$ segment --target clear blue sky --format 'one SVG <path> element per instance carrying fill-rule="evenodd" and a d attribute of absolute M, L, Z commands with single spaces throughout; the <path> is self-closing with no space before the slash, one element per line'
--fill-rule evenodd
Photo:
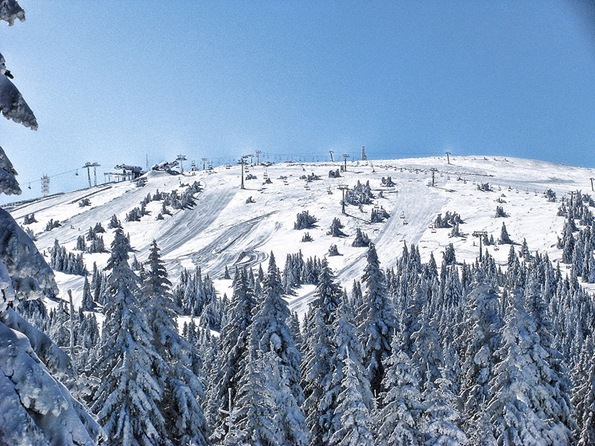
<path fill-rule="evenodd" d="M 220 163 L 236 160 L 239 155 L 260 149 L 272 159 L 328 159 L 328 150 L 356 155 L 364 143 L 370 158 L 424 156 L 444 153 L 516 156 L 595 167 L 595 8 L 592 1 L 313 1 L 253 1 L 19 0 L 27 15 L 26 22 L 0 26 L 0 48 L 17 85 L 38 117 L 39 129 L 36 133 L 5 120 L 0 120 L 0 142 L 15 165 L 26 197 L 39 194 L 39 177 L 45 173 L 52 177 L 51 192 L 85 186 L 86 175 L 75 176 L 71 171 L 88 161 L 101 163 L 100 176 L 120 162 L 144 166 L 146 154 L 151 164 L 183 154 L 199 163 L 203 156 Z"/>

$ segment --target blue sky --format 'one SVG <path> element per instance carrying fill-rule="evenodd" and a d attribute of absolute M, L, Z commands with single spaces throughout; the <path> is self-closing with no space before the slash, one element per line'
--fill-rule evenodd
<path fill-rule="evenodd" d="M 117 164 L 153 164 L 183 154 L 199 163 L 203 156 L 217 164 L 233 161 L 243 154 L 260 150 L 270 159 L 328 159 L 328 150 L 356 156 L 364 144 L 371 159 L 437 155 L 445 153 L 513 156 L 595 167 L 595 14 L 593 2 L 567 1 L 280 1 L 139 1 L 19 0 L 27 14 L 26 22 L 0 27 L 0 49 L 14 75 L 14 81 L 38 117 L 39 130 L 34 132 L 0 119 L 0 142 L 19 171 L 25 198 L 39 194 L 39 177 L 44 174 L 51 176 L 51 192 L 86 186 L 86 175 L 74 176 L 74 170 L 89 161 L 100 163 L 99 180 Z"/>

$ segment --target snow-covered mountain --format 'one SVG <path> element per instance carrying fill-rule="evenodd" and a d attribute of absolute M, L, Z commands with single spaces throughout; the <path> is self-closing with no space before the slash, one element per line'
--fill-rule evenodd
<path fill-rule="evenodd" d="M 266 261 L 273 251 L 281 268 L 287 254 L 302 252 L 305 258 L 327 256 L 330 245 L 336 245 L 340 255 L 327 257 L 342 286 L 347 287 L 360 276 L 365 264 L 365 249 L 351 246 L 357 230 L 364 232 L 376 246 L 383 267 L 392 267 L 400 255 L 404 243 L 417 245 L 425 262 L 432 252 L 439 264 L 445 247 L 452 242 L 458 261 L 472 262 L 479 254 L 479 238 L 472 235 L 477 231 L 485 231 L 496 240 L 500 237 L 503 223 L 513 241 L 521 244 L 525 239 L 530 250 L 546 253 L 554 263 L 562 257 L 556 243 L 563 230 L 564 217 L 557 215 L 560 203 L 549 199 L 544 192 L 553 191 L 558 198 L 576 191 L 591 192 L 590 178 L 595 177 L 595 169 L 566 166 L 531 160 L 497 157 L 470 156 L 451 158 L 449 164 L 443 157 L 356 162 L 342 163 L 292 163 L 246 166 L 244 186 L 241 190 L 241 166 L 225 166 L 177 175 L 161 171 L 150 171 L 138 181 L 114 183 L 4 206 L 16 220 L 35 235 L 37 245 L 49 261 L 49 251 L 57 239 L 68 251 L 76 253 L 77 239 L 99 223 L 108 231 L 102 234 L 106 248 L 111 243 L 114 231 L 107 229 L 114 214 L 128 233 L 138 261 L 146 260 L 152 239 L 157 241 L 171 278 L 175 282 L 182 269 L 199 267 L 212 278 L 221 293 L 228 291 L 229 281 L 222 280 L 226 266 L 231 270 L 237 265 L 255 266 Z M 342 186 L 352 191 L 358 183 L 370 186 L 370 203 L 358 206 L 347 203 L 342 214 Z M 63 298 L 71 288 L 76 301 L 81 299 L 83 283 L 82 276 L 58 273 L 56 277 Z M 460 235 L 451 236 L 453 229 L 436 227 L 436 217 L 457 213 L 464 222 L 459 225 Z M 102 269 L 108 258 L 108 253 L 83 253 L 83 259 L 89 272 L 94 262 Z M 314 288 L 306 288 L 289 302 L 293 309 L 303 312 Z M 313 229 L 294 229 L 298 214 L 305 211 L 317 219 Z M 505 264 L 509 249 L 496 244 L 485 247 L 499 264 Z M 340 218 L 346 237 L 333 237 L 328 232 L 334 218 Z M 390 217 L 381 222 L 371 223 L 372 213 L 384 209 Z M 127 221 L 127 215 L 141 210 L 143 199 L 146 213 L 137 221 Z M 60 226 L 47 230 L 49 221 L 59 222 Z M 177 200 L 185 208 L 175 209 L 170 203 Z M 506 217 L 495 217 L 498 205 Z M 33 215 L 35 222 L 24 224 L 26 217 Z M 301 241 L 307 231 L 313 241 Z M 340 171 L 339 178 L 328 175 Z"/>

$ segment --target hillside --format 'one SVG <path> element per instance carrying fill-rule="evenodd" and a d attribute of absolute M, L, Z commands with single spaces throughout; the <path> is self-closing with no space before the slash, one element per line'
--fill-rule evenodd
<path fill-rule="evenodd" d="M 252 166 L 246 169 L 245 190 L 240 189 L 240 166 L 218 167 L 211 171 L 188 172 L 180 176 L 158 171 L 145 174 L 142 187 L 130 182 L 113 183 L 44 198 L 35 201 L 4 206 L 20 224 L 27 215 L 34 214 L 36 222 L 26 225 L 35 235 L 38 248 L 49 258 L 48 250 L 57 239 L 67 250 L 76 253 L 76 239 L 98 223 L 108 230 L 103 236 L 108 249 L 113 236 L 107 225 L 112 215 L 116 215 L 131 240 L 137 258 L 142 261 L 147 258 L 150 244 L 154 238 L 160 247 L 171 278 L 175 282 L 183 268 L 192 269 L 199 267 L 213 278 L 220 293 L 227 291 L 229 281 L 220 281 L 226 266 L 231 269 L 238 265 L 255 266 L 266 261 L 273 251 L 281 268 L 288 254 L 302 251 L 304 258 L 325 256 L 331 244 L 336 244 L 341 256 L 327 257 L 342 286 L 347 287 L 362 273 L 366 249 L 351 246 L 357 229 L 361 229 L 376 245 L 381 263 L 386 268 L 393 266 L 400 255 L 403 244 L 417 244 L 424 262 L 433 254 L 439 264 L 445 247 L 452 242 L 458 261 L 472 262 L 478 255 L 478 238 L 472 236 L 474 231 L 485 231 L 498 240 L 503 221 L 512 240 L 520 245 L 526 239 L 530 251 L 547 252 L 553 262 L 560 260 L 562 253 L 555 245 L 563 230 L 564 218 L 557 215 L 559 203 L 548 200 L 544 193 L 549 188 L 560 198 L 579 189 L 590 194 L 590 178 L 595 177 L 595 170 L 523 159 L 480 157 L 454 157 L 449 165 L 444 158 L 428 158 L 351 162 L 339 178 L 329 178 L 329 172 L 340 168 L 343 163 L 282 163 L 269 166 Z M 148 196 L 175 191 L 180 195 L 196 181 L 201 190 L 193 194 L 195 205 L 184 209 L 168 208 L 171 214 L 157 220 L 164 200 L 149 201 L 146 205 L 147 214 L 138 221 L 126 221 L 127 214 Z M 346 215 L 342 214 L 340 184 L 352 189 L 359 183 L 369 183 L 373 200 L 361 206 L 346 205 Z M 80 299 L 83 281 L 81 276 L 56 273 L 62 297 L 72 288 L 76 300 Z M 460 224 L 460 236 L 450 237 L 451 228 L 433 228 L 436 216 L 458 213 L 464 223 Z M 297 214 L 304 211 L 317 218 L 314 228 L 304 230 L 293 229 Z M 509 248 L 496 245 L 485 247 L 499 264 L 506 264 Z M 103 269 L 108 253 L 85 254 L 83 258 L 89 272 L 94 262 Z M 309 299 L 308 287 L 289 304 L 301 313 Z M 346 237 L 338 238 L 327 234 L 335 217 L 340 218 Z M 371 212 L 382 208 L 391 216 L 383 222 L 371 223 Z M 62 225 L 47 232 L 46 225 L 53 219 Z M 495 218 L 497 205 L 502 207 L 507 217 Z M 301 242 L 305 231 L 314 239 L 309 242 Z M 389 177 L 394 184 L 386 186 L 381 179 Z M 89 200 L 87 207 L 78 204 L 85 199 Z M 432 169 L 436 169 L 432 188 Z"/>

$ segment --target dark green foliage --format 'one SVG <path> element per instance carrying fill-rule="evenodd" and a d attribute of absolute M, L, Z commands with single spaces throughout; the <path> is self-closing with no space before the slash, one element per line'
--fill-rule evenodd
<path fill-rule="evenodd" d="M 23 224 L 26 225 L 28 225 L 37 222 L 34 212 L 30 214 L 26 214 L 24 218 L 23 219 Z"/>
<path fill-rule="evenodd" d="M 110 217 L 110 221 L 108 224 L 108 228 L 113 229 L 120 228 L 122 227 L 120 222 L 116 216 L 117 215 L 112 215 L 111 219 Z"/>
<path fill-rule="evenodd" d="M 374 195 L 372 194 L 370 184 L 369 186 L 369 181 L 363 184 L 358 180 L 356 186 L 351 189 L 345 191 L 345 203 L 356 206 L 372 204 L 372 200 L 374 199 Z"/>
<path fill-rule="evenodd" d="M 371 210 L 371 216 L 370 218 L 372 223 L 378 223 L 382 222 L 387 219 L 390 218 L 390 214 L 383 208 L 385 207 L 379 206 L 381 207 L 376 207 Z"/>
<path fill-rule="evenodd" d="M 62 226 L 62 224 L 57 220 L 50 219 L 46 225 L 45 230 L 46 232 L 50 231 L 55 228 Z"/>
<path fill-rule="evenodd" d="M 83 258 L 83 254 L 76 254 L 66 251 L 65 247 L 60 245 L 56 238 L 54 245 L 50 250 L 50 266 L 56 271 L 60 271 L 67 274 L 84 275 L 88 274 Z"/>
<path fill-rule="evenodd" d="M 342 230 L 344 227 L 339 218 L 335 217 L 332 222 L 328 234 L 332 236 L 333 237 L 345 237 L 347 236 Z"/>
<path fill-rule="evenodd" d="M 496 209 L 495 217 L 498 218 L 504 218 L 509 216 L 504 210 L 502 206 L 497 206 Z"/>
<path fill-rule="evenodd" d="M 510 237 L 506 228 L 505 223 L 502 224 L 501 232 L 499 240 L 498 239 L 499 244 L 514 244 L 514 243 Z"/>
<path fill-rule="evenodd" d="M 301 241 L 304 242 L 312 242 L 314 240 L 312 236 L 311 236 L 309 232 L 305 232 L 302 237 Z"/>
<path fill-rule="evenodd" d="M 355 238 L 351 245 L 354 247 L 368 247 L 370 244 L 370 240 L 368 236 L 359 228 L 357 228 Z"/>
<path fill-rule="evenodd" d="M 454 212 L 447 211 L 444 217 L 442 217 L 442 214 L 438 214 L 434 222 L 434 228 L 453 228 L 456 224 L 460 224 L 464 223 L 464 222 L 458 213 Z"/>
<path fill-rule="evenodd" d="M 296 222 L 294 224 L 294 229 L 298 230 L 305 229 L 311 229 L 315 227 L 315 225 L 318 220 L 315 216 L 309 214 L 309 211 L 306 210 L 297 214 L 296 218 Z"/>
<path fill-rule="evenodd" d="M 391 176 L 387 176 L 386 178 L 384 177 L 382 177 L 381 182 L 382 186 L 389 187 L 394 187 L 395 185 L 395 183 L 393 181 Z"/>

